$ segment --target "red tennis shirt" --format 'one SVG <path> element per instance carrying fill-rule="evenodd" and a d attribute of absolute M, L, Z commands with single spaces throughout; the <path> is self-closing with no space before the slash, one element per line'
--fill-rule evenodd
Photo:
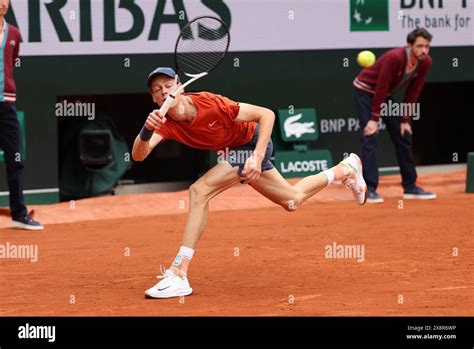
<path fill-rule="evenodd" d="M 240 108 L 238 103 L 223 96 L 207 92 L 200 92 L 198 93 L 186 93 L 185 95 L 191 97 L 197 112 L 196 116 L 191 123 L 185 122 L 178 122 L 168 117 L 166 122 L 158 129 L 154 131 L 163 137 L 163 139 L 173 139 L 181 143 L 197 149 L 212 150 L 218 151 L 226 148 L 233 149 L 239 146 L 247 143 L 252 139 L 256 126 L 256 122 L 234 122 L 239 112 Z"/>

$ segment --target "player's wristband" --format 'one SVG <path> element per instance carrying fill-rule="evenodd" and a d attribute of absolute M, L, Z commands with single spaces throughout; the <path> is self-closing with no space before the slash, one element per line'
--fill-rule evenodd
<path fill-rule="evenodd" d="M 141 130 L 140 133 L 140 138 L 144 141 L 149 141 L 151 138 L 154 132 L 153 130 L 150 130 L 144 125 Z"/>

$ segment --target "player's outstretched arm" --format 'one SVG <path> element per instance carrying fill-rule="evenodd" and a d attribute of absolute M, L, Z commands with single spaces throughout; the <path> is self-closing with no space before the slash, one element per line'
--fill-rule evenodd
<path fill-rule="evenodd" d="M 142 161 L 146 158 L 156 145 L 160 143 L 163 138 L 161 135 L 155 133 L 154 131 L 161 128 L 161 127 L 166 121 L 166 117 L 162 115 L 159 110 L 153 110 L 148 116 L 144 125 L 140 133 L 136 138 L 133 146 L 132 153 L 132 158 L 136 161 Z"/>
<path fill-rule="evenodd" d="M 147 141 L 142 140 L 139 134 L 135 139 L 132 151 L 132 157 L 134 161 L 142 161 L 146 158 L 156 145 L 160 143 L 163 138 L 162 136 L 155 133 L 153 133 L 151 139 Z"/>

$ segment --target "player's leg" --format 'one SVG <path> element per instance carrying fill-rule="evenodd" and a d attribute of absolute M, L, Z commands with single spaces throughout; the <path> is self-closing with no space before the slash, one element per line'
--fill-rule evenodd
<path fill-rule="evenodd" d="M 259 178 L 254 182 L 250 183 L 250 186 L 273 202 L 281 206 L 288 211 L 296 210 L 304 201 L 328 185 L 328 177 L 322 173 L 304 178 L 305 182 L 298 186 L 297 185 L 293 186 L 285 180 L 277 170 L 274 167 L 273 169 L 262 172 Z"/>
<path fill-rule="evenodd" d="M 166 298 L 184 296 L 191 294 L 192 290 L 187 279 L 187 274 L 188 268 L 194 254 L 194 249 L 205 228 L 207 221 L 209 205 L 209 201 L 215 196 L 236 184 L 240 182 L 240 178 L 237 167 L 233 167 L 227 162 L 217 164 L 190 187 L 189 194 L 190 198 L 189 203 L 190 207 L 187 222 L 185 228 L 181 247 L 169 270 L 163 272 L 162 276 L 163 280 L 145 292 L 145 296 L 149 298 Z"/>
<path fill-rule="evenodd" d="M 315 175 L 307 176 L 294 185 L 288 183 L 275 168 L 262 172 L 261 176 L 254 182 L 250 184 L 254 189 L 272 201 L 289 211 L 294 211 L 308 199 L 330 184 L 335 180 L 345 182 L 353 192 L 359 204 L 365 203 L 366 197 L 366 185 L 362 176 L 362 167 L 359 157 L 352 153 L 351 156 L 346 159 L 336 166 L 330 169 Z"/>
<path fill-rule="evenodd" d="M 207 222 L 208 204 L 211 199 L 239 182 L 240 178 L 236 168 L 232 168 L 226 161 L 216 165 L 194 183 L 189 190 L 189 205 L 190 205 L 188 218 L 183 236 L 182 245 L 187 247 L 194 248 L 204 229 Z"/>
<path fill-rule="evenodd" d="M 180 250 L 173 263 L 171 268 L 177 275 L 186 275 L 188 267 L 193 255 L 195 247 L 205 228 L 207 221 L 209 206 L 209 202 L 212 198 L 236 184 L 239 183 L 239 177 L 237 173 L 237 168 L 232 168 L 228 163 L 224 162 L 216 165 L 194 183 L 189 190 L 189 211 L 187 221 L 183 235 L 183 238 Z"/>

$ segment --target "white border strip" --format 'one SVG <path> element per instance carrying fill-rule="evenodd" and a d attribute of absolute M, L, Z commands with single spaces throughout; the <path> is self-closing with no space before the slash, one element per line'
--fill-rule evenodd
<path fill-rule="evenodd" d="M 383 167 L 379 168 L 380 173 L 381 172 L 394 171 L 398 171 L 401 169 L 397 166 L 393 166 L 395 167 Z"/>
<path fill-rule="evenodd" d="M 59 188 L 48 188 L 44 189 L 38 189 L 24 190 L 23 193 L 26 194 L 37 194 L 48 193 L 52 193 L 59 192 Z M 9 195 L 9 191 L 5 191 L 7 192 L 0 192 L 0 196 L 5 196 Z"/>

